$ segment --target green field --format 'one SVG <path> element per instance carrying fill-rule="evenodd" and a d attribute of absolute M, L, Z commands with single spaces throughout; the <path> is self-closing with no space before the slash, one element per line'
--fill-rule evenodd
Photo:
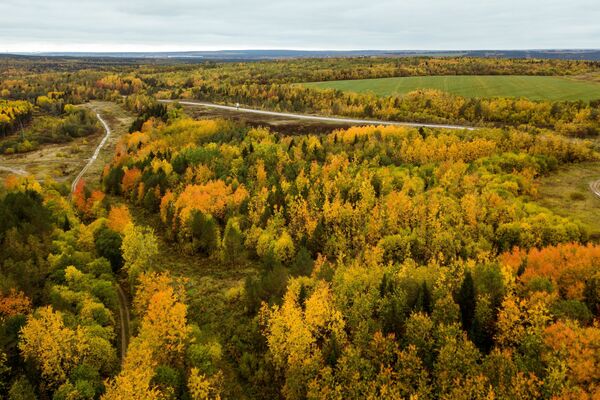
<path fill-rule="evenodd" d="M 425 76 L 421 77 L 406 77 L 354 80 L 320 82 L 304 83 L 305 86 L 316 88 L 329 88 L 362 93 L 369 92 L 379 95 L 401 95 L 415 90 L 428 88 L 441 90 L 465 97 L 523 97 L 534 100 L 582 100 L 587 101 L 600 98 L 600 83 L 566 77 L 546 76 Z"/>

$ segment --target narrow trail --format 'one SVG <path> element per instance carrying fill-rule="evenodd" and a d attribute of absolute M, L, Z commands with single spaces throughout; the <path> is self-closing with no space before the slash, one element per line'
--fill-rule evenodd
<path fill-rule="evenodd" d="M 94 162 L 97 158 L 102 148 L 106 143 L 111 134 L 110 128 L 106 122 L 102 119 L 99 113 L 96 113 L 96 116 L 103 126 L 106 132 L 105 136 L 103 138 L 99 144 L 96 148 L 92 156 L 87 163 L 79 173 L 76 177 L 72 183 L 71 188 L 71 192 L 74 192 L 77 185 L 85 173 Z"/>
<path fill-rule="evenodd" d="M 332 122 L 361 125 L 391 125 L 396 126 L 421 127 L 437 128 L 459 130 L 476 130 L 476 127 L 457 125 L 408 122 L 390 121 L 333 117 L 303 114 L 270 111 L 232 106 L 221 105 L 212 103 L 181 100 L 157 100 L 162 103 L 171 103 L 178 102 L 179 104 L 220 109 L 238 112 L 258 114 L 297 119 Z"/>
<path fill-rule="evenodd" d="M 27 171 L 21 169 L 17 169 L 3 166 L 0 166 L 0 170 L 9 172 L 13 174 L 22 176 L 26 176 L 28 175 Z"/>
<path fill-rule="evenodd" d="M 116 287 L 118 292 L 119 298 L 120 319 L 121 337 L 121 360 L 124 360 L 126 355 L 129 343 L 130 333 L 130 316 L 127 298 L 125 294 L 120 285 L 117 282 Z"/>
<path fill-rule="evenodd" d="M 589 184 L 589 187 L 590 189 L 594 194 L 600 198 L 600 179 Z"/>

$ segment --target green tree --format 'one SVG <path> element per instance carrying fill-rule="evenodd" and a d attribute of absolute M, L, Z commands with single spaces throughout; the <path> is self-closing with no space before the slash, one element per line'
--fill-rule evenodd
<path fill-rule="evenodd" d="M 94 238 L 95 248 L 98 255 L 105 258 L 109 261 L 114 272 L 117 273 L 123 265 L 122 244 L 122 238 L 118 233 L 104 226 L 103 226 L 94 233 Z"/>
<path fill-rule="evenodd" d="M 233 263 L 239 260 L 242 254 L 243 248 L 243 236 L 238 223 L 236 219 L 230 218 L 227 223 L 224 233 L 222 243 L 222 252 L 223 260 L 227 262 Z"/>
<path fill-rule="evenodd" d="M 474 317 L 475 317 L 476 301 L 476 294 L 473 279 L 470 271 L 466 271 L 465 275 L 456 298 L 456 301 L 460 307 L 462 326 L 465 331 L 470 332 Z"/>
<path fill-rule="evenodd" d="M 192 237 L 192 248 L 196 251 L 200 251 L 207 255 L 211 255 L 219 249 L 220 237 L 219 227 L 216 220 L 211 215 L 196 211 L 191 218 L 190 223 L 190 229 Z"/>

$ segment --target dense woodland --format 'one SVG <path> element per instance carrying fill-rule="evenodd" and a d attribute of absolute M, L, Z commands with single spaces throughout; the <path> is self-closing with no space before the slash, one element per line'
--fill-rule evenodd
<path fill-rule="evenodd" d="M 1 82 L 0 116 L 7 115 L 6 134 L 16 136 L 23 122 L 30 131 L 46 117 L 98 130 L 92 115 L 72 105 L 98 98 L 117 101 L 137 115 L 129 133 L 122 136 L 100 178 L 79 182 L 71 196 L 67 185 L 10 176 L 0 191 L 0 397 L 11 399 L 236 399 L 596 399 L 600 394 L 600 246 L 584 222 L 558 215 L 536 203 L 538 179 L 566 165 L 600 161 L 596 138 L 600 126 L 599 103 L 536 102 L 519 99 L 464 99 L 439 92 L 416 92 L 401 98 L 384 98 L 305 89 L 291 84 L 302 81 L 372 76 L 459 73 L 574 74 L 595 72 L 597 63 L 561 61 L 408 58 L 402 59 L 310 60 L 239 64 L 120 66 L 95 65 L 94 69 L 64 69 L 16 63 L 11 83 Z M 293 135 L 222 119 L 191 120 L 179 105 L 160 105 L 153 97 L 185 97 L 218 101 L 245 101 L 259 107 L 362 116 L 373 101 L 371 117 L 468 122 L 489 126 L 470 131 L 380 126 L 351 127 L 323 134 Z M 122 352 L 120 288 L 129 298 L 132 316 L 129 346 Z M 241 283 L 221 293 L 216 281 L 231 272 L 239 272 Z M 173 255 L 200 261 L 182 272 L 166 262 Z M 194 268 L 207 268 L 212 279 L 196 280 Z M 75 136 L 90 133 L 63 128 Z M 53 131 L 43 125 L 40 136 Z M 347 108 L 333 110 L 338 101 Z"/>

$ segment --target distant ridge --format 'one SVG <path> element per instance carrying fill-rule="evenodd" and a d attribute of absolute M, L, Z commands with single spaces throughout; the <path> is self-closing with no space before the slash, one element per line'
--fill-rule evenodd
<path fill-rule="evenodd" d="M 95 58 L 160 59 L 172 59 L 202 61 L 241 61 L 298 58 L 358 57 L 362 56 L 395 57 L 425 56 L 438 57 L 464 56 L 475 57 L 517 58 L 562 59 L 600 61 L 600 49 L 552 49 L 548 50 L 453 50 L 449 51 L 441 50 L 357 50 L 350 51 L 308 50 L 239 50 L 205 51 L 161 52 L 63 52 L 15 53 L 15 55 L 30 56 L 53 57 Z"/>

